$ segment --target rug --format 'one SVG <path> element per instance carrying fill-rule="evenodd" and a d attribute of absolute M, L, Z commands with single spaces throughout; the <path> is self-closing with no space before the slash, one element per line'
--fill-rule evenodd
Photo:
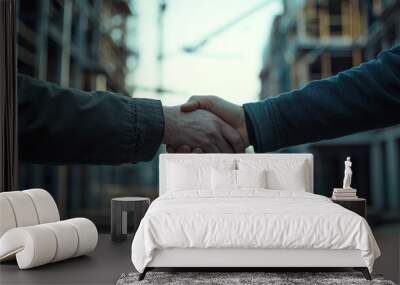
<path fill-rule="evenodd" d="M 360 272 L 148 272 L 144 280 L 138 281 L 138 273 L 130 273 L 122 274 L 116 284 L 119 285 L 139 285 L 154 284 L 161 285 L 165 284 L 178 285 L 194 284 L 233 285 L 260 284 L 275 285 L 280 284 L 284 285 L 311 284 L 345 285 L 349 284 L 363 284 L 396 285 L 392 281 L 384 280 L 381 275 L 372 275 L 373 281 L 366 280 Z"/>

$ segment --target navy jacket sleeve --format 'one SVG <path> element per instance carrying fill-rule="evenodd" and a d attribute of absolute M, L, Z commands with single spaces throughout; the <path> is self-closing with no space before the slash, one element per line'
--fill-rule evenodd
<path fill-rule="evenodd" d="M 156 153 L 162 141 L 164 132 L 164 121 L 161 103 L 157 100 L 141 99 L 133 99 L 124 96 L 102 91 L 86 92 L 80 90 L 62 88 L 55 84 L 34 79 L 19 73 L 18 78 L 18 117 L 19 157 L 22 161 L 51 164 L 117 164 L 151 160 Z"/>
<path fill-rule="evenodd" d="M 304 88 L 287 93 L 259 102 L 244 105 L 248 126 L 251 130 L 253 138 L 252 144 L 257 152 L 272 151 L 284 147 L 338 137 L 353 133 L 385 127 L 400 123 L 400 45 L 392 49 L 381 52 L 377 58 L 361 65 L 324 80 L 313 81 Z"/>

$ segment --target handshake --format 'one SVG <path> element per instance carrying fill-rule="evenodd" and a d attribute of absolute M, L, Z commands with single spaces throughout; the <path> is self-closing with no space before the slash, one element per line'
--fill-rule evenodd
<path fill-rule="evenodd" d="M 249 144 L 249 140 L 246 125 L 246 121 L 244 111 L 242 107 L 226 101 L 216 96 L 192 96 L 186 103 L 180 106 L 168 107 L 163 107 L 165 124 L 164 138 L 163 142 L 167 145 L 167 152 L 190 153 L 242 153 Z"/>

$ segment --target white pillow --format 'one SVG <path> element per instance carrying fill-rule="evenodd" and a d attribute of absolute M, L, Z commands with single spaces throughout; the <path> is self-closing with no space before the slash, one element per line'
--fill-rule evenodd
<path fill-rule="evenodd" d="M 236 170 L 236 174 L 237 188 L 267 188 L 267 172 L 264 168 L 264 170 Z"/>
<path fill-rule="evenodd" d="M 254 170 L 232 170 L 218 169 L 212 168 L 211 172 L 212 182 L 212 190 L 236 190 L 242 188 L 267 188 L 267 183 L 266 170 L 260 170 L 262 171 Z"/>
<path fill-rule="evenodd" d="M 201 166 L 186 166 L 181 164 L 171 163 L 169 165 L 167 183 L 168 187 L 166 188 L 170 191 L 178 191 L 206 189 L 211 189 L 211 167 Z"/>
<path fill-rule="evenodd" d="M 220 189 L 229 190 L 235 190 L 236 188 L 236 170 L 224 169 L 218 169 L 212 168 L 211 173 L 212 189 L 215 190 L 222 190 Z"/>
<path fill-rule="evenodd" d="M 306 191 L 308 184 L 306 172 L 307 169 L 305 160 L 275 160 L 271 161 L 258 159 L 239 159 L 238 162 L 238 170 L 259 170 L 266 169 L 267 177 L 267 189 L 278 190 L 301 191 Z"/>
<path fill-rule="evenodd" d="M 305 163 L 303 162 L 301 163 L 293 164 L 292 167 L 281 169 L 273 169 L 267 172 L 268 188 L 276 190 L 302 191 L 305 192 L 307 183 L 306 181 L 305 168 Z"/>
<path fill-rule="evenodd" d="M 211 183 L 211 168 L 220 169 L 235 169 L 236 165 L 236 161 L 232 159 L 214 159 L 211 155 L 210 158 L 198 159 L 199 158 L 193 159 L 185 158 L 168 161 L 166 168 L 167 172 L 166 183 L 166 187 L 167 191 L 201 190 L 212 190 Z"/>

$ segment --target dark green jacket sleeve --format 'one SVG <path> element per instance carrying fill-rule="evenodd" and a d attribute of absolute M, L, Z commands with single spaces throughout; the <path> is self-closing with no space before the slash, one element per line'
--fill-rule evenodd
<path fill-rule="evenodd" d="M 18 118 L 19 152 L 20 160 L 28 162 L 52 164 L 117 164 L 151 160 L 157 151 L 163 138 L 164 128 L 164 121 L 161 103 L 157 100 L 141 99 L 134 99 L 108 92 L 97 91 L 87 92 L 75 89 L 66 89 L 54 84 L 38 80 L 19 74 L 18 79 Z"/>
<path fill-rule="evenodd" d="M 257 152 L 272 151 L 284 147 L 338 137 L 362 131 L 385 127 L 400 123 L 400 45 L 392 49 L 381 52 L 377 58 L 359 66 L 340 73 L 327 79 L 312 82 L 302 89 L 283 94 L 279 96 L 255 103 L 244 104 L 248 126 L 253 138 L 251 142 Z"/>

